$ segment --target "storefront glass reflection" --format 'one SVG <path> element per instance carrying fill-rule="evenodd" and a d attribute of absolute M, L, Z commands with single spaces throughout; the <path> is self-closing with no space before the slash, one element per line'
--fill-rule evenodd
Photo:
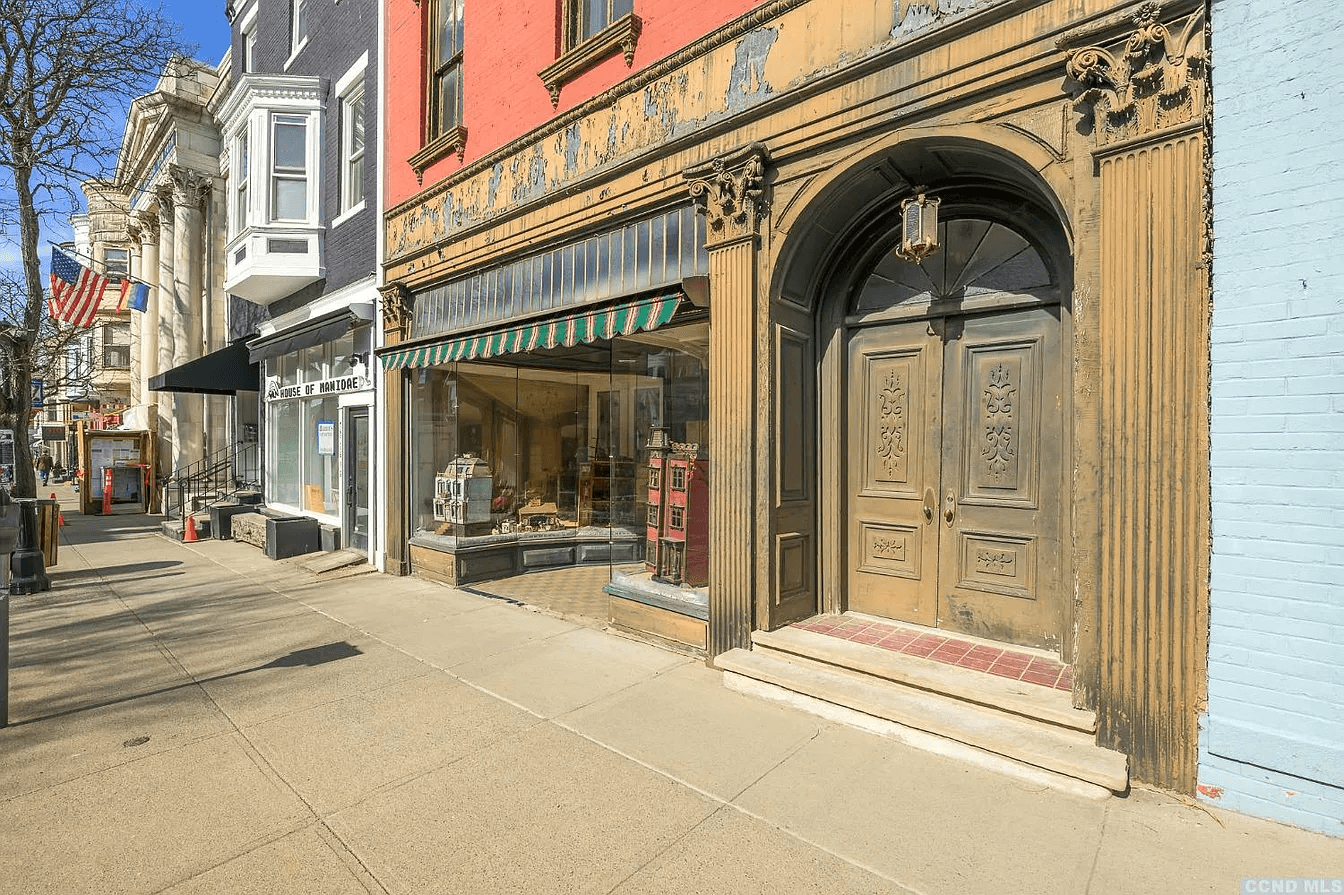
<path fill-rule="evenodd" d="M 573 348 L 509 356 L 497 362 L 449 363 L 412 371 L 410 393 L 411 519 L 417 544 L 457 551 L 471 550 L 485 578 L 570 565 L 611 564 L 624 572 L 649 571 L 659 534 L 655 521 L 666 524 L 658 482 L 650 482 L 650 458 L 668 456 L 667 444 L 696 459 L 702 484 L 708 470 L 708 323 L 700 322 Z M 702 535 L 707 525 L 707 505 L 677 507 L 677 538 L 688 529 Z M 696 549 L 705 552 L 705 537 L 695 537 Z M 493 549 L 496 562 L 482 561 Z"/>

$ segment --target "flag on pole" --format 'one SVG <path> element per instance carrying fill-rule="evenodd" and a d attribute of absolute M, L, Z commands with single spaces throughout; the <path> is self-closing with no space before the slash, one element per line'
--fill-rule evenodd
<path fill-rule="evenodd" d="M 52 316 L 65 322 L 84 327 L 92 326 L 98 309 L 109 284 L 108 279 L 77 263 L 57 247 L 53 246 L 51 262 L 51 297 L 50 308 Z"/>
<path fill-rule="evenodd" d="M 117 310 L 122 311 L 129 309 L 144 312 L 147 306 L 149 288 L 147 284 L 123 278 L 120 282 Z"/>

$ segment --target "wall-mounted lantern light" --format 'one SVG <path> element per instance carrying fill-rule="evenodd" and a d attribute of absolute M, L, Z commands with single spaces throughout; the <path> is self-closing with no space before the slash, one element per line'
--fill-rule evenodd
<path fill-rule="evenodd" d="M 938 210 L 940 199 L 926 197 L 925 187 L 917 187 L 915 196 L 904 199 L 901 206 L 902 218 L 902 234 L 900 246 L 895 250 L 899 256 L 906 260 L 917 264 L 937 250 L 938 246 Z"/>

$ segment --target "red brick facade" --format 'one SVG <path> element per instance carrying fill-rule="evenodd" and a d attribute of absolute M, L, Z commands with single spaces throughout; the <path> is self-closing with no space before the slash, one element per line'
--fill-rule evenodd
<path fill-rule="evenodd" d="M 555 109 L 538 73 L 560 56 L 560 6 L 557 0 L 482 3 L 466 0 L 463 66 L 463 122 L 468 134 L 462 163 L 454 152 L 430 165 L 422 174 L 426 188 L 466 164 L 520 137 L 557 114 L 575 106 L 758 5 L 761 0 L 636 0 L 634 10 L 643 25 L 631 68 L 619 51 L 565 84 Z M 400 0 L 388 0 L 386 30 L 387 185 L 384 205 L 391 208 L 412 197 L 422 188 L 408 159 L 423 147 L 425 124 L 425 20 L 432 4 L 429 0 L 416 4 Z"/>

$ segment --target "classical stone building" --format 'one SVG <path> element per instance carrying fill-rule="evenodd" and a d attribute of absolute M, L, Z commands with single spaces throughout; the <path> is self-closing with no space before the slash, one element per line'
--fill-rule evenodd
<path fill-rule="evenodd" d="M 842 712 L 865 712 L 1114 791 L 1135 780 L 1195 791 L 1198 715 L 1205 697 L 1208 555 L 1207 51 L 1203 4 L 1048 0 L 771 0 L 725 4 L 613 3 L 594 30 L 583 5 L 565 3 L 554 31 L 535 3 L 485 10 L 429 0 L 386 5 L 388 43 L 419 45 L 389 70 L 382 362 L 389 410 L 386 568 L 457 581 L 610 561 L 610 621 L 703 651 L 737 687 Z M 655 482 L 644 457 L 659 427 L 707 466 L 709 484 L 707 524 L 709 576 L 702 598 L 649 569 L 644 514 Z M 463 457 L 491 476 L 488 508 L 455 507 L 454 475 Z"/>
<path fill-rule="evenodd" d="M 237 429 L 234 394 L 256 390 L 255 375 L 219 361 L 215 354 L 227 347 L 227 304 L 223 291 L 223 181 L 220 176 L 220 139 L 209 105 L 227 85 L 227 73 L 195 60 L 177 59 L 169 64 L 154 91 L 132 102 L 114 178 L 105 188 L 118 194 L 126 209 L 123 243 L 129 250 L 130 274 L 151 285 L 146 312 L 132 313 L 131 366 L 132 409 L 126 423 L 157 430 L 159 472 L 165 476 L 228 447 Z M 239 376 L 221 376 L 221 368 Z"/>

